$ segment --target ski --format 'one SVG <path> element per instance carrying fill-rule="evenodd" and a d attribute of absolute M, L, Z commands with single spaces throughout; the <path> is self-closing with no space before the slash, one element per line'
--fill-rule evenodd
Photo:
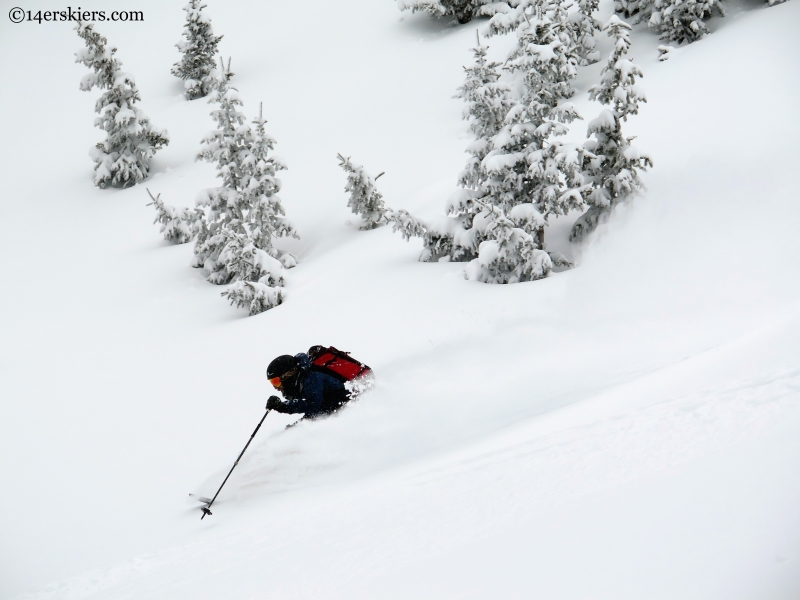
<path fill-rule="evenodd" d="M 211 503 L 211 499 L 191 493 L 188 495 L 193 498 L 197 501 L 202 503 L 209 504 Z"/>

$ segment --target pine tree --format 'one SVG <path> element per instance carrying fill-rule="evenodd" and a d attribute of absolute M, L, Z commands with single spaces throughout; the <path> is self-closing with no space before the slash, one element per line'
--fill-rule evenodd
<path fill-rule="evenodd" d="M 398 0 L 398 5 L 401 10 L 423 11 L 435 16 L 455 16 L 460 24 L 465 24 L 479 16 L 490 16 L 507 9 L 515 0 L 508 2 L 503 0 Z"/>
<path fill-rule="evenodd" d="M 569 24 L 569 16 L 563 3 L 559 0 L 524 0 L 519 7 L 524 9 L 516 18 L 517 45 L 510 55 L 506 65 L 511 72 L 522 71 L 527 97 L 536 96 L 539 101 L 555 108 L 561 100 L 570 98 L 575 94 L 570 82 L 576 77 L 579 58 L 575 52 L 577 44 L 572 37 L 573 30 Z M 504 33 L 507 20 L 498 20 L 499 15 L 490 21 L 490 34 Z"/>
<path fill-rule="evenodd" d="M 544 277 L 553 265 L 551 257 L 544 251 L 544 227 L 550 214 L 563 214 L 584 204 L 583 195 L 589 191 L 580 169 L 585 151 L 577 144 L 565 144 L 551 138 L 567 132 L 565 123 L 579 117 L 572 106 L 559 103 L 573 93 L 570 81 L 576 74 L 577 61 L 564 7 L 546 0 L 525 3 L 526 11 L 496 16 L 490 24 L 496 34 L 516 25 L 519 43 L 506 65 L 509 70 L 522 72 L 524 93 L 520 101 L 513 101 L 509 86 L 501 82 L 496 63 L 487 63 L 485 46 L 475 47 L 475 66 L 467 70 L 467 80 L 458 93 L 468 102 L 465 113 L 478 140 L 468 149 L 472 157 L 460 179 L 461 189 L 448 201 L 446 218 L 423 222 L 402 210 L 395 214 L 395 226 L 406 238 L 422 237 L 424 246 L 420 261 L 444 260 L 471 261 L 468 276 L 492 283 L 511 283 Z M 558 254 L 559 266 L 570 266 L 569 262 Z"/>
<path fill-rule="evenodd" d="M 160 230 L 166 240 L 179 244 L 187 243 L 191 240 L 194 234 L 191 228 L 192 214 L 187 208 L 177 208 L 165 204 L 160 198 L 160 194 L 154 198 L 149 189 L 147 191 L 153 202 L 146 204 L 155 206 L 157 215 L 154 223 L 161 223 Z"/>
<path fill-rule="evenodd" d="M 283 183 L 277 176 L 278 172 L 287 168 L 283 160 L 268 154 L 274 149 L 275 141 L 265 130 L 266 119 L 263 118 L 263 104 L 260 104 L 258 117 L 252 121 L 247 154 L 242 159 L 242 164 L 246 177 L 242 182 L 242 203 L 247 209 L 247 227 L 255 246 L 281 261 L 285 267 L 290 268 L 296 265 L 296 259 L 289 253 L 282 253 L 273 246 L 274 241 L 283 237 L 298 237 L 294 227 L 285 217 L 285 212 L 279 194 Z"/>
<path fill-rule="evenodd" d="M 489 22 L 488 37 L 492 37 L 501 34 L 518 33 L 523 24 L 531 25 L 531 18 L 540 19 L 548 13 L 557 20 L 565 15 L 567 7 L 559 0 L 513 0 L 510 4 L 511 8 L 496 11 Z"/>
<path fill-rule="evenodd" d="M 209 96 L 209 103 L 218 103 L 219 107 L 212 111 L 211 115 L 218 127 L 207 135 L 201 142 L 201 149 L 195 159 L 214 163 L 217 168 L 217 175 L 223 182 L 222 186 L 201 191 L 197 198 L 196 223 L 194 227 L 196 234 L 194 267 L 203 267 L 210 275 L 209 281 L 227 283 L 224 273 L 215 275 L 225 267 L 217 262 L 225 240 L 221 233 L 226 226 L 236 232 L 244 233 L 244 212 L 246 208 L 240 201 L 238 191 L 242 189 L 242 183 L 244 178 L 243 155 L 249 145 L 251 132 L 245 124 L 246 116 L 238 109 L 243 105 L 236 90 L 228 85 L 233 75 L 229 62 L 226 68 L 223 63 L 223 68 L 215 88 Z"/>
<path fill-rule="evenodd" d="M 625 18 L 629 18 L 647 9 L 648 5 L 652 5 L 652 0 L 614 0 L 614 9 L 616 13 L 622 14 Z M 647 18 L 649 19 L 649 12 Z"/>
<path fill-rule="evenodd" d="M 423 249 L 419 258 L 420 262 L 429 262 L 459 260 L 455 252 L 455 240 L 458 233 L 464 231 L 456 219 L 444 217 L 431 221 L 424 221 L 412 215 L 407 210 L 400 210 L 392 213 L 393 231 L 401 233 L 402 237 L 408 241 L 412 238 L 419 238 L 423 240 Z"/>
<path fill-rule="evenodd" d="M 115 58 L 116 48 L 107 46 L 107 39 L 95 31 L 93 25 L 79 22 L 75 28 L 87 47 L 76 53 L 76 60 L 94 71 L 81 80 L 80 89 L 87 92 L 96 87 L 104 91 L 96 103 L 95 110 L 99 115 L 95 120 L 95 126 L 105 131 L 106 139 L 95 146 L 90 155 L 95 162 L 95 185 L 102 188 L 108 185 L 127 187 L 145 179 L 149 173 L 149 163 L 155 152 L 169 143 L 168 133 L 152 126 L 148 118 L 136 105 L 141 99 L 133 77 L 121 71 L 121 63 Z"/>
<path fill-rule="evenodd" d="M 600 57 L 595 48 L 596 44 L 595 36 L 602 28 L 602 24 L 593 16 L 598 10 L 599 0 L 577 0 L 577 11 L 570 11 L 574 4 L 561 0 L 513 0 L 509 4 L 513 7 L 495 11 L 489 25 L 489 36 L 519 32 L 521 27 L 525 24 L 531 25 L 534 20 L 541 21 L 543 16 L 548 16 L 552 29 L 549 33 L 554 34 L 581 65 L 590 64 L 598 61 Z"/>
<path fill-rule="evenodd" d="M 553 264 L 548 254 L 537 247 L 537 241 L 526 231 L 534 221 L 534 228 L 538 223 L 544 224 L 544 219 L 531 204 L 521 204 L 512 209 L 510 217 L 517 216 L 517 222 L 506 216 L 500 207 L 486 205 L 486 209 L 481 215 L 481 226 L 485 228 L 487 239 L 480 244 L 477 258 L 471 261 L 465 273 L 467 279 L 474 279 L 485 283 L 506 284 L 536 280 L 546 277 L 552 269 Z M 524 221 L 529 227 L 520 227 Z"/>
<path fill-rule="evenodd" d="M 214 70 L 216 59 L 217 47 L 223 36 L 214 36 L 210 19 L 201 11 L 207 6 L 199 0 L 189 0 L 189 4 L 184 7 L 186 14 L 186 22 L 183 35 L 186 40 L 175 45 L 184 56 L 171 69 L 172 74 L 185 81 L 187 99 L 191 100 L 206 96 L 211 90 L 216 81 Z"/>
<path fill-rule="evenodd" d="M 724 17 L 724 10 L 719 0 L 652 0 L 652 3 L 643 4 L 640 11 L 638 22 L 647 21 L 648 26 L 661 33 L 662 40 L 680 43 L 686 42 L 690 43 L 701 39 L 707 35 L 709 31 L 704 21 L 716 14 Z"/>
<path fill-rule="evenodd" d="M 236 232 L 231 229 L 226 228 L 221 232 L 224 239 L 220 256 L 220 262 L 225 265 L 227 276 L 224 282 L 251 281 L 260 281 L 273 287 L 279 287 L 284 285 L 284 269 L 281 263 L 266 252 L 256 247 L 249 235 L 245 233 Z"/>
<path fill-rule="evenodd" d="M 424 245 L 420 260 L 425 262 L 442 260 L 469 261 L 476 257 L 479 244 L 483 239 L 473 227 L 473 220 L 484 208 L 473 201 L 482 195 L 481 189 L 487 177 L 481 163 L 492 146 L 490 142 L 503 126 L 505 115 L 514 104 L 509 86 L 501 81 L 500 63 L 487 61 L 488 47 L 482 44 L 478 35 L 476 46 L 472 49 L 475 60 L 472 66 L 464 67 L 466 78 L 455 97 L 465 100 L 463 115 L 476 139 L 466 148 L 470 157 L 466 167 L 459 177 L 460 188 L 449 200 L 446 207 L 447 216 L 427 222 L 414 217 L 406 211 L 397 211 L 392 217 L 394 231 L 400 231 L 404 238 L 420 237 Z"/>
<path fill-rule="evenodd" d="M 251 316 L 283 303 L 283 269 L 295 266 L 297 261 L 290 253 L 282 253 L 272 244 L 278 237 L 297 236 L 294 228 L 284 216 L 285 212 L 278 194 L 282 186 L 276 172 L 286 168 L 282 161 L 270 154 L 276 141 L 266 133 L 262 107 L 250 126 L 240 108 L 242 104 L 235 89 L 228 85 L 232 76 L 229 64 L 224 67 L 209 101 L 220 105 L 210 114 L 219 127 L 204 138 L 197 159 L 215 163 L 223 186 L 203 190 L 198 196 L 193 226 L 196 237 L 194 267 L 204 267 L 212 284 L 234 284 L 222 294 L 234 305 L 249 307 Z"/>
<path fill-rule="evenodd" d="M 705 20 L 715 15 L 724 16 L 725 12 L 720 0 L 615 0 L 615 10 L 627 17 L 636 16 L 636 23 L 647 23 L 648 27 L 662 34 L 660 39 L 681 43 L 685 42 L 690 43 L 705 37 L 709 32 Z"/>
<path fill-rule="evenodd" d="M 590 88 L 590 98 L 612 107 L 602 111 L 598 117 L 589 123 L 588 135 L 594 137 L 583 144 L 587 152 L 585 174 L 591 182 L 593 190 L 588 197 L 590 208 L 573 226 L 571 240 L 582 239 L 603 220 L 613 206 L 642 189 L 643 185 L 639 173 L 653 165 L 650 157 L 631 145 L 632 138 L 626 138 L 622 132 L 621 125 L 629 116 L 638 114 L 639 104 L 646 101 L 645 93 L 636 85 L 636 77 L 644 77 L 639 67 L 626 58 L 630 45 L 630 26 L 613 15 L 605 27 L 608 35 L 615 40 L 614 48 L 601 72 L 601 83 Z"/>
<path fill-rule="evenodd" d="M 465 103 L 462 117 L 469 122 L 469 127 L 476 139 L 468 146 L 467 151 L 471 156 L 465 169 L 459 177 L 459 185 L 471 189 L 479 189 L 485 178 L 480 164 L 491 149 L 491 139 L 501 130 L 506 115 L 514 103 L 512 99 L 510 86 L 499 81 L 501 76 L 500 63 L 487 61 L 488 46 L 481 44 L 479 35 L 476 31 L 477 45 L 472 49 L 475 59 L 473 66 L 464 68 L 467 77 L 455 97 L 463 99 Z"/>
<path fill-rule="evenodd" d="M 347 183 L 344 191 L 351 193 L 348 202 L 348 206 L 354 214 L 359 215 L 365 222 L 359 229 L 370 230 L 385 225 L 390 221 L 391 211 L 385 207 L 382 195 L 376 188 L 375 182 L 383 173 L 373 179 L 361 165 L 354 164 L 349 157 L 338 154 L 340 165 L 347 174 Z"/>
<path fill-rule="evenodd" d="M 220 105 L 210 113 L 218 127 L 203 138 L 196 160 L 202 160 L 216 164 L 217 176 L 223 180 L 223 186 L 232 189 L 240 189 L 244 176 L 242 151 L 249 147 L 249 137 L 251 133 L 248 127 L 242 127 L 246 121 L 246 117 L 240 109 L 242 102 L 236 89 L 230 86 L 230 81 L 234 74 L 230 70 L 230 60 L 226 66 L 220 59 L 222 71 L 213 91 L 209 97 L 209 103 L 215 103 Z"/>
<path fill-rule="evenodd" d="M 577 59 L 567 35 L 566 12 L 562 6 L 549 0 L 531 0 L 523 2 L 513 13 L 495 16 L 490 23 L 490 32 L 501 33 L 516 25 L 518 43 L 507 63 L 509 70 L 522 72 L 524 91 L 521 100 L 507 113 L 504 125 L 492 141 L 493 147 L 481 163 L 487 178 L 482 187 L 484 201 L 507 213 L 518 204 L 533 204 L 546 221 L 553 215 L 561 215 L 583 205 L 581 194 L 585 189 L 578 169 L 580 149 L 565 146 L 553 139 L 568 132 L 566 124 L 580 117 L 571 104 L 561 102 L 574 94 L 571 83 L 577 72 Z M 544 226 L 529 233 L 534 236 L 538 248 L 544 249 Z"/>
<path fill-rule="evenodd" d="M 228 299 L 232 305 L 248 308 L 251 316 L 283 303 L 284 295 L 282 288 L 284 284 L 283 267 L 281 263 L 266 252 L 257 248 L 247 234 L 237 232 L 226 228 L 222 233 L 224 241 L 218 262 L 225 266 L 226 278 L 225 283 L 230 282 L 234 284 L 221 294 Z"/>
<path fill-rule="evenodd" d="M 575 44 L 575 52 L 578 57 L 578 64 L 584 66 L 598 62 L 601 54 L 596 50 L 596 34 L 602 30 L 602 24 L 594 15 L 598 10 L 599 0 L 578 0 L 578 10 L 569 15 L 568 20 L 570 27 L 570 32 Z"/>
<path fill-rule="evenodd" d="M 233 284 L 226 290 L 221 295 L 230 301 L 231 305 L 241 308 L 248 308 L 250 316 L 253 316 L 282 304 L 285 299 L 285 295 L 282 288 L 276 287 L 272 287 L 260 282 L 241 281 Z"/>
<path fill-rule="evenodd" d="M 544 228 L 550 217 L 584 206 L 584 196 L 590 191 L 580 170 L 586 151 L 575 144 L 566 144 L 554 138 L 567 133 L 567 124 L 580 117 L 572 106 L 564 101 L 575 94 L 570 81 L 577 75 L 577 66 L 589 60 L 577 51 L 592 46 L 588 41 L 581 42 L 581 27 L 592 28 L 594 21 L 584 22 L 585 13 L 576 20 L 567 11 L 567 7 L 557 0 L 522 0 L 514 10 L 495 16 L 490 23 L 490 33 L 494 35 L 515 30 L 518 41 L 505 66 L 509 71 L 522 73 L 523 92 L 519 102 L 508 111 L 503 127 L 493 138 L 491 150 L 480 163 L 485 178 L 481 188 L 483 198 L 472 200 L 489 208 L 473 219 L 472 233 L 461 238 L 472 242 L 471 252 L 477 247 L 477 258 L 473 260 L 467 273 L 469 277 L 492 283 L 511 283 L 536 279 L 546 276 L 554 265 L 572 266 L 562 255 L 545 252 Z M 591 20 L 595 6 L 589 1 L 583 7 Z"/>

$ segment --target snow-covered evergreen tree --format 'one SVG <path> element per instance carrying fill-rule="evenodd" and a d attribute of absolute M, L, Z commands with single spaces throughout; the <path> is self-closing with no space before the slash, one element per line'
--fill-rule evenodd
<path fill-rule="evenodd" d="M 572 105 L 562 101 L 574 95 L 570 82 L 576 75 L 578 61 L 568 31 L 566 10 L 559 3 L 549 0 L 524 0 L 514 11 L 493 17 L 489 29 L 496 34 L 516 28 L 518 42 L 507 63 L 508 70 L 522 72 L 524 88 L 521 99 L 506 115 L 504 126 L 492 140 L 492 149 L 481 163 L 487 178 L 482 186 L 483 201 L 500 208 L 506 215 L 515 205 L 531 203 L 547 222 L 551 215 L 560 215 L 583 206 L 582 195 L 586 188 L 579 170 L 583 150 L 573 145 L 564 145 L 553 139 L 568 132 L 566 124 L 580 117 Z M 538 248 L 544 249 L 544 226 L 528 233 L 534 237 Z"/>
<path fill-rule="evenodd" d="M 272 287 L 279 287 L 284 285 L 284 267 L 280 262 L 263 250 L 257 248 L 248 234 L 236 232 L 226 228 L 222 234 L 224 238 L 223 250 L 220 255 L 220 260 L 225 266 L 228 276 L 226 282 L 249 281 L 260 281 Z"/>
<path fill-rule="evenodd" d="M 393 231 L 400 232 L 404 239 L 419 238 L 423 240 L 423 249 L 419 258 L 420 262 L 429 262 L 459 260 L 455 254 L 455 237 L 465 230 L 456 218 L 443 217 L 430 221 L 425 221 L 414 216 L 404 209 L 392 213 Z"/>
<path fill-rule="evenodd" d="M 249 127 L 242 127 L 246 121 L 246 117 L 240 109 L 242 102 L 236 89 L 229 85 L 233 74 L 230 70 L 230 62 L 226 66 L 221 59 L 222 71 L 213 91 L 209 97 L 209 102 L 220 105 L 210 113 L 218 128 L 211 131 L 203 139 L 196 159 L 214 163 L 217 169 L 217 176 L 223 180 L 223 187 L 237 189 L 241 187 L 244 175 L 242 151 L 248 147 L 251 133 Z"/>
<path fill-rule="evenodd" d="M 375 182 L 383 173 L 374 178 L 369 175 L 361 165 L 354 164 L 350 158 L 337 154 L 340 164 L 347 174 L 347 182 L 344 190 L 350 194 L 348 206 L 354 214 L 359 215 L 365 222 L 359 229 L 370 230 L 387 224 L 391 217 L 391 211 L 385 207 L 382 195 L 375 186 Z"/>
<path fill-rule="evenodd" d="M 516 0 L 507 1 L 502 0 L 397 0 L 400 10 L 412 10 L 412 12 L 424 11 L 435 16 L 455 16 L 460 24 L 464 24 L 479 16 L 491 16 L 501 11 L 508 10 L 509 4 L 513 4 Z"/>
<path fill-rule="evenodd" d="M 506 14 L 496 15 L 490 22 L 490 34 L 506 33 L 511 23 L 515 23 L 517 44 L 506 63 L 506 67 L 512 72 L 522 72 L 528 98 L 536 96 L 540 102 L 555 107 L 561 100 L 570 98 L 575 94 L 571 82 L 576 77 L 579 58 L 576 52 L 577 42 L 572 36 L 574 31 L 569 22 L 569 15 L 564 4 L 559 0 L 523 0 L 514 13 L 514 19 L 510 20 Z"/>
<path fill-rule="evenodd" d="M 175 46 L 182 52 L 182 58 L 172 68 L 172 74 L 185 81 L 187 99 L 191 100 L 205 96 L 209 93 L 216 82 L 215 73 L 215 67 L 217 47 L 223 36 L 215 36 L 212 28 L 210 19 L 202 12 L 206 5 L 200 0 L 190 0 L 184 8 L 186 12 L 186 22 L 183 35 L 186 39 Z"/>
<path fill-rule="evenodd" d="M 290 268 L 296 265 L 296 259 L 289 253 L 283 253 L 274 247 L 274 241 L 283 237 L 298 237 L 290 221 L 285 218 L 285 212 L 279 194 L 283 183 L 277 176 L 278 171 L 288 168 L 280 158 L 269 155 L 274 149 L 275 141 L 265 130 L 266 119 L 263 118 L 263 104 L 260 104 L 258 117 L 252 121 L 247 151 L 242 157 L 241 162 L 245 177 L 242 182 L 241 202 L 247 212 L 247 229 L 256 247 L 267 252 L 271 256 L 279 260 L 285 267 Z"/>
<path fill-rule="evenodd" d="M 245 124 L 246 118 L 240 108 L 242 104 L 237 91 L 229 85 L 232 74 L 228 65 L 221 73 L 215 88 L 209 96 L 209 103 L 216 103 L 220 106 L 210 113 L 218 128 L 212 131 L 204 137 L 196 159 L 214 163 L 217 168 L 217 177 L 222 178 L 223 186 L 202 190 L 198 195 L 196 203 L 199 210 L 195 213 L 199 222 L 194 225 L 197 235 L 194 252 L 195 256 L 194 266 L 204 268 L 210 275 L 210 281 L 215 282 L 218 278 L 215 274 L 225 268 L 217 262 L 224 243 L 224 237 L 220 234 L 225 226 L 236 232 L 244 233 L 244 212 L 246 208 L 240 201 L 238 191 L 242 189 L 242 183 L 244 178 L 243 155 L 249 145 L 251 132 Z M 222 283 L 227 283 L 226 279 L 222 275 Z"/>
<path fill-rule="evenodd" d="M 160 230 L 166 240 L 179 244 L 188 243 L 194 235 L 190 225 L 193 219 L 192 212 L 185 208 L 178 208 L 165 204 L 160 198 L 160 193 L 155 198 L 148 188 L 147 191 L 153 201 L 146 205 L 154 205 L 156 212 L 156 218 L 154 222 L 162 224 Z"/>
<path fill-rule="evenodd" d="M 283 303 L 284 297 L 282 287 L 284 283 L 284 269 L 281 263 L 266 252 L 257 248 L 247 234 L 225 228 L 222 233 L 224 240 L 218 262 L 224 265 L 225 280 L 223 281 L 221 272 L 216 272 L 218 283 L 233 283 L 226 291 L 222 292 L 222 296 L 228 298 L 232 305 L 248 308 L 251 316 Z"/>
<path fill-rule="evenodd" d="M 725 12 L 720 0 L 616 0 L 615 7 L 618 12 L 622 12 L 627 18 L 636 14 L 636 23 L 645 23 L 660 34 L 662 40 L 680 43 L 691 43 L 704 37 L 710 32 L 704 21 L 716 15 L 724 16 Z"/>
<path fill-rule="evenodd" d="M 552 137 L 567 132 L 565 123 L 579 117 L 571 106 L 559 102 L 572 95 L 570 80 L 575 76 L 577 64 L 565 9 L 548 0 L 526 3 L 527 12 L 504 13 L 491 22 L 496 34 L 512 22 L 517 28 L 518 44 L 506 65 L 509 70 L 522 72 L 523 97 L 515 102 L 508 86 L 500 81 L 497 65 L 486 62 L 486 49 L 479 43 L 475 51 L 476 61 L 459 93 L 467 102 L 466 115 L 478 140 L 469 149 L 472 157 L 460 179 L 463 188 L 451 197 L 446 208 L 447 217 L 426 222 L 403 211 L 394 214 L 395 228 L 407 238 L 421 237 L 424 245 L 420 261 L 442 260 L 472 261 L 467 275 L 485 282 L 508 283 L 543 278 L 554 264 L 551 258 L 544 250 L 544 227 L 549 216 L 583 206 L 583 195 L 589 191 L 580 170 L 585 152 L 581 145 L 560 143 Z M 569 262 L 558 254 L 558 266 L 568 266 Z"/>
<path fill-rule="evenodd" d="M 278 287 L 272 287 L 260 282 L 240 281 L 233 284 L 226 290 L 222 292 L 222 296 L 227 298 L 232 305 L 241 308 L 247 308 L 251 317 L 281 304 L 285 299 L 285 295 L 282 288 Z"/>
<path fill-rule="evenodd" d="M 600 60 L 600 54 L 596 47 L 596 34 L 602 30 L 602 23 L 594 15 L 598 10 L 599 0 L 578 0 L 578 10 L 569 14 L 568 21 L 571 31 L 571 35 L 575 44 L 575 52 L 578 57 L 578 63 L 582 66 L 595 63 Z"/>
<path fill-rule="evenodd" d="M 613 38 L 614 46 L 606 62 L 600 73 L 601 79 L 600 84 L 594 85 L 589 90 L 590 99 L 595 100 L 603 104 L 613 106 L 618 116 L 625 121 L 629 114 L 638 114 L 639 102 L 646 102 L 645 94 L 636 86 L 636 77 L 643 77 L 641 69 L 626 57 L 631 45 L 630 36 L 631 26 L 613 14 L 604 28 L 609 37 Z"/>
<path fill-rule="evenodd" d="M 290 253 L 281 253 L 273 244 L 277 238 L 289 236 L 297 237 L 294 228 L 284 216 L 285 212 L 278 194 L 282 186 L 276 172 L 286 168 L 282 161 L 270 154 L 276 141 L 266 133 L 262 109 L 250 127 L 240 109 L 242 103 L 236 90 L 228 85 L 232 75 L 229 64 L 223 70 L 209 101 L 220 104 L 211 114 L 218 127 L 204 138 L 197 159 L 215 163 L 223 186 L 203 190 L 198 196 L 194 213 L 193 232 L 196 236 L 194 266 L 205 268 L 209 281 L 216 284 L 235 284 L 222 294 L 238 306 L 248 306 L 252 315 L 282 303 L 283 268 L 296 266 L 296 260 Z"/>
<path fill-rule="evenodd" d="M 639 13 L 641 8 L 646 10 L 647 5 L 652 4 L 652 0 L 614 0 L 614 9 L 616 13 L 622 14 L 625 18 L 629 18 Z"/>
<path fill-rule="evenodd" d="M 544 278 L 551 272 L 553 265 L 548 253 L 538 248 L 537 240 L 526 231 L 531 229 L 531 221 L 534 229 L 544 224 L 543 218 L 532 204 L 520 204 L 511 209 L 510 219 L 500 207 L 486 205 L 486 210 L 481 214 L 479 227 L 484 227 L 486 240 L 481 243 L 478 249 L 478 256 L 470 262 L 465 272 L 466 277 L 487 283 L 502 284 L 516 283 Z M 520 227 L 524 222 L 528 227 Z M 517 223 L 512 217 L 517 217 Z"/>
<path fill-rule="evenodd" d="M 452 195 L 445 208 L 446 216 L 424 222 L 403 210 L 394 214 L 394 231 L 400 231 L 404 238 L 421 237 L 424 245 L 420 261 L 469 261 L 476 257 L 480 243 L 485 239 L 485 231 L 474 226 L 475 219 L 485 208 L 475 200 L 483 195 L 483 188 L 488 176 L 483 166 L 483 160 L 492 148 L 492 141 L 504 124 L 505 117 L 515 103 L 509 85 L 500 81 L 501 75 L 499 63 L 487 61 L 488 47 L 482 44 L 478 35 L 476 45 L 473 49 L 475 60 L 471 67 L 465 67 L 466 77 L 456 96 L 466 101 L 463 115 L 476 139 L 468 146 L 467 151 L 470 156 L 466 167 L 459 177 L 460 190 Z"/>
<path fill-rule="evenodd" d="M 596 49 L 595 35 L 602 29 L 602 23 L 596 19 L 595 14 L 598 10 L 599 0 L 577 0 L 577 4 L 565 0 L 513 0 L 509 3 L 511 7 L 496 11 L 489 24 L 489 36 L 519 32 L 523 25 L 534 26 L 538 22 L 541 28 L 548 20 L 547 31 L 542 33 L 556 37 L 570 56 L 577 64 L 584 65 L 597 62 L 600 57 Z"/>
<path fill-rule="evenodd" d="M 468 121 L 469 127 L 476 139 L 467 148 L 470 158 L 466 167 L 459 178 L 459 185 L 471 189 L 479 189 L 485 179 L 481 164 L 491 148 L 491 141 L 503 126 L 505 116 L 514 104 L 509 85 L 499 81 L 502 73 L 500 63 L 487 61 L 488 46 L 481 44 L 479 35 L 476 31 L 477 44 L 472 50 L 476 60 L 471 67 L 464 67 L 466 78 L 455 97 L 464 99 L 463 118 Z"/>
<path fill-rule="evenodd" d="M 652 10 L 648 10 L 650 5 L 642 12 L 642 21 L 649 12 L 647 19 L 648 26 L 662 34 L 661 39 L 668 41 L 680 43 L 686 42 L 691 43 L 704 37 L 710 32 L 705 24 L 705 20 L 717 14 L 724 17 L 724 11 L 720 0 L 652 0 Z"/>
<path fill-rule="evenodd" d="M 473 228 L 473 220 L 484 208 L 472 201 L 482 195 L 481 189 L 487 178 L 481 163 L 492 147 L 492 140 L 502 127 L 506 113 L 514 106 L 510 87 L 501 81 L 500 63 L 487 61 L 488 47 L 482 44 L 478 35 L 476 46 L 472 49 L 475 60 L 472 66 L 464 68 L 466 75 L 464 84 L 459 88 L 456 97 L 465 100 L 463 115 L 476 139 L 468 146 L 467 151 L 470 156 L 466 167 L 459 177 L 459 185 L 463 187 L 450 198 L 445 209 L 447 216 L 427 221 L 420 220 L 403 210 L 393 213 L 393 229 L 401 233 L 405 239 L 416 237 L 423 239 L 424 247 L 419 260 L 426 262 L 443 260 L 468 261 L 477 256 L 477 248 L 482 239 Z"/>
<path fill-rule="evenodd" d="M 156 151 L 168 144 L 169 140 L 167 131 L 153 127 L 148 118 L 136 105 L 141 99 L 133 77 L 121 71 L 121 63 L 115 58 L 116 48 L 107 46 L 107 39 L 95 31 L 92 24 L 79 22 L 75 28 L 87 47 L 76 53 L 76 60 L 94 71 L 81 80 L 80 89 L 87 92 L 96 87 L 104 91 L 96 103 L 95 110 L 99 115 L 95 120 L 95 126 L 106 132 L 106 139 L 95 146 L 90 155 L 95 162 L 95 185 L 102 188 L 108 185 L 127 187 L 145 179 L 149 173 L 149 163 Z"/>
<path fill-rule="evenodd" d="M 608 35 L 614 39 L 614 48 L 601 72 L 601 83 L 590 88 L 590 98 L 612 108 L 602 110 L 598 117 L 589 123 L 588 134 L 591 138 L 584 143 L 585 150 L 589 153 L 585 159 L 585 175 L 591 182 L 593 189 L 587 200 L 591 208 L 573 225 L 571 240 L 580 239 L 593 230 L 615 204 L 643 188 L 639 173 L 653 165 L 650 157 L 631 145 L 632 138 L 627 138 L 623 135 L 621 125 L 629 116 L 638 114 L 639 104 L 646 101 L 645 93 L 637 86 L 636 79 L 643 76 L 639 67 L 631 62 L 626 56 L 630 47 L 630 26 L 613 15 L 605 27 Z"/>

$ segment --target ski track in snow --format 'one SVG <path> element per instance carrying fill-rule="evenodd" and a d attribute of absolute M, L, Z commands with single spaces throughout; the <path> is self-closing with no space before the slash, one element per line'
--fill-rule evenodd
<path fill-rule="evenodd" d="M 514 529 L 530 520 L 530 507 L 558 504 L 666 470 L 675 469 L 697 457 L 758 438 L 786 414 L 796 415 L 800 393 L 800 368 L 792 368 L 707 389 L 548 434 L 536 435 L 540 425 L 536 420 L 517 426 L 513 432 L 494 436 L 473 447 L 441 457 L 439 466 L 416 465 L 416 473 L 383 478 L 382 485 L 370 487 L 356 484 L 355 489 L 342 492 L 321 491 L 321 500 L 337 517 L 335 527 L 301 527 L 297 523 L 319 521 L 317 505 L 278 521 L 251 524 L 246 528 L 150 556 L 139 557 L 120 566 L 97 570 L 23 597 L 31 600 L 130 597 L 129 585 L 139 588 L 138 578 L 151 577 L 158 583 L 138 590 L 151 598 L 169 598 L 180 590 L 186 563 L 223 563 L 227 551 L 237 557 L 242 546 L 261 546 L 268 540 L 269 554 L 280 554 L 282 545 L 293 544 L 313 548 L 322 548 L 335 554 L 337 545 L 360 547 L 359 566 L 353 570 L 344 563 L 336 567 L 340 579 L 347 580 L 367 571 L 376 577 L 408 558 L 402 549 L 377 547 L 364 551 L 377 542 L 362 533 L 343 543 L 337 534 L 364 530 L 364 521 L 381 523 L 385 537 L 402 537 L 404 523 L 422 518 L 446 530 L 446 541 L 428 539 L 418 532 L 414 543 L 422 547 L 439 545 L 438 553 L 504 528 Z M 391 505 L 398 525 L 387 530 L 380 507 Z M 306 591 L 326 597 L 341 597 L 323 588 Z M 249 597 L 240 583 L 229 583 L 239 597 Z M 294 584 L 284 584 L 286 597 L 297 597 Z M 302 578 L 302 572 L 282 574 L 284 579 Z M 202 575 L 192 572 L 193 579 L 212 576 L 204 571 Z M 399 507 L 408 514 L 399 517 L 395 511 Z M 800 567 L 800 555 L 793 562 Z M 358 497 L 366 489 L 367 497 Z"/>
<path fill-rule="evenodd" d="M 708 390 L 643 408 L 590 425 L 578 427 L 559 434 L 550 435 L 428 472 L 410 481 L 421 486 L 435 482 L 444 484 L 447 479 L 469 480 L 466 474 L 481 476 L 481 484 L 508 491 L 515 490 L 514 481 L 548 481 L 547 487 L 536 487 L 533 493 L 556 499 L 563 494 L 574 495 L 613 485 L 680 464 L 718 447 L 756 437 L 791 403 L 800 399 L 800 370 L 790 370 L 732 386 Z"/>

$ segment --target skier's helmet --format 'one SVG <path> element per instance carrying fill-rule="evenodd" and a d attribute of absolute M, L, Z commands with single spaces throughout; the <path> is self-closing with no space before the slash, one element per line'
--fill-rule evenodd
<path fill-rule="evenodd" d="M 280 387 L 281 383 L 281 377 L 293 371 L 297 368 L 297 360 L 295 357 L 288 355 L 281 355 L 273 360 L 269 365 L 267 369 L 267 376 L 275 388 Z"/>

